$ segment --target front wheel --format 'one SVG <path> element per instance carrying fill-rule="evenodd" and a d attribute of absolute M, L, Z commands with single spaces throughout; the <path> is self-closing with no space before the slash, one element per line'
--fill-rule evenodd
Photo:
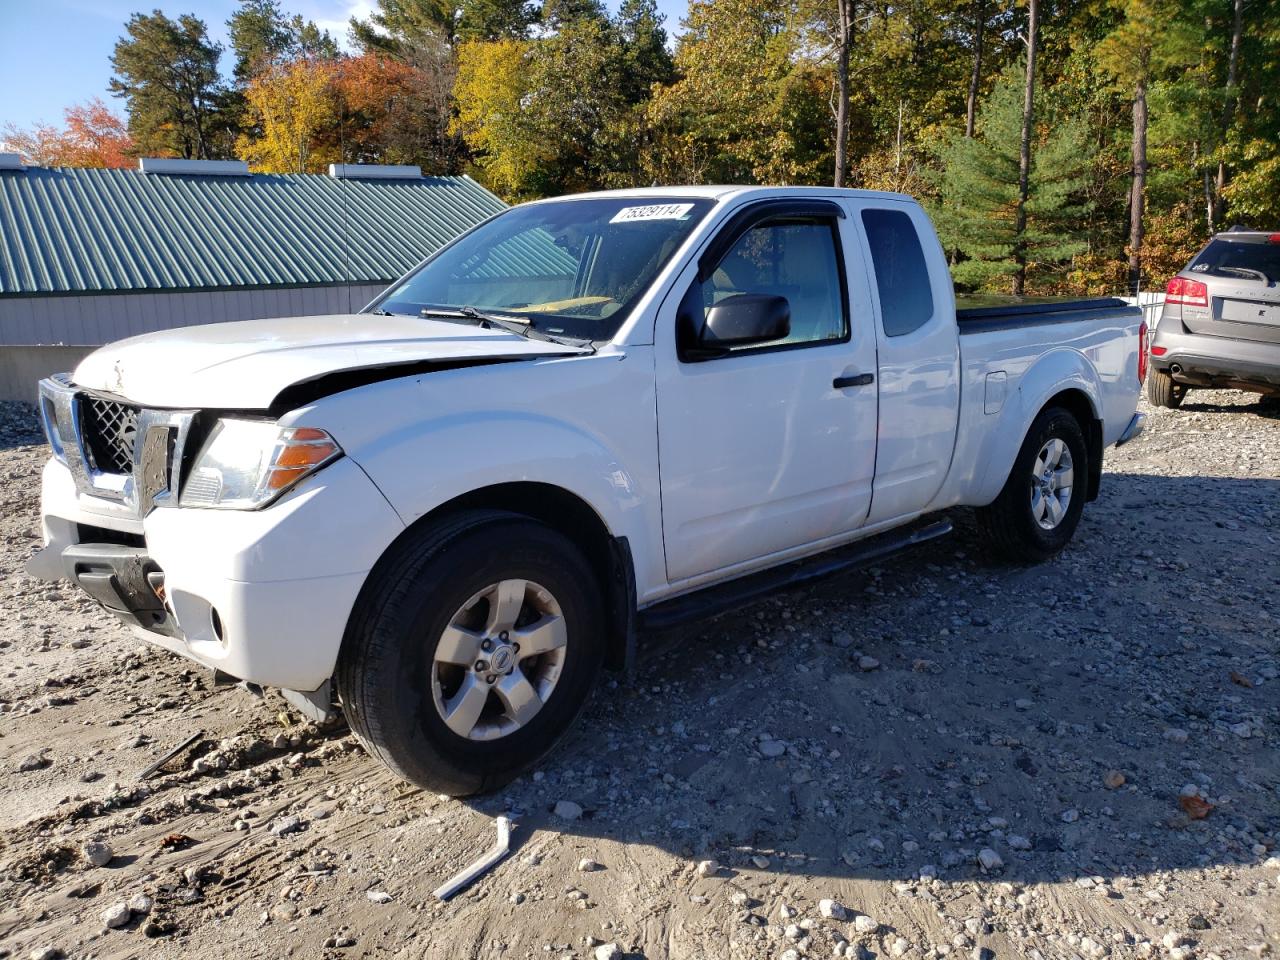
<path fill-rule="evenodd" d="M 1063 408 L 1053 407 L 1042 412 L 1033 423 L 1016 458 L 1008 480 L 995 502 L 976 511 L 984 536 L 997 552 L 1007 559 L 1034 563 L 1050 559 L 1064 548 L 1074 534 L 1082 513 L 1089 475 L 1088 448 L 1080 424 L 1072 413 Z"/>
<path fill-rule="evenodd" d="M 587 699 L 604 657 L 604 620 L 594 574 L 579 549 L 565 537 L 537 520 L 499 511 L 467 511 L 410 537 L 374 572 L 349 626 L 337 675 L 339 695 L 352 728 L 368 750 L 405 780 L 438 793 L 460 796 L 496 789 L 538 761 L 573 723 Z"/>

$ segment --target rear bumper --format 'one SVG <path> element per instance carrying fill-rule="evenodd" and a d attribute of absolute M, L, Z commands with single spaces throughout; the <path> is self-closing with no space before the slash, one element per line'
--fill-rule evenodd
<path fill-rule="evenodd" d="M 257 511 L 156 508 L 143 520 L 125 516 L 78 490 L 67 467 L 52 459 L 45 469 L 42 486 L 45 547 L 28 562 L 28 573 L 47 579 L 71 578 L 119 619 L 145 632 L 146 639 L 234 677 L 261 685 L 304 691 L 317 689 L 332 675 L 349 615 L 368 574 L 379 556 L 403 529 L 402 522 L 362 470 L 349 460 L 338 460 L 271 507 Z"/>
<path fill-rule="evenodd" d="M 1141 413 L 1135 413 L 1127 426 L 1115 443 L 1116 448 L 1121 446 L 1133 439 L 1141 433 L 1144 428 L 1146 415 Z"/>
<path fill-rule="evenodd" d="M 1205 386 L 1244 384 L 1280 390 L 1280 344 L 1213 337 L 1166 330 L 1163 325 L 1157 328 L 1151 347 L 1166 350 L 1162 355 L 1151 354 L 1152 368 L 1170 374 L 1177 382 Z"/>

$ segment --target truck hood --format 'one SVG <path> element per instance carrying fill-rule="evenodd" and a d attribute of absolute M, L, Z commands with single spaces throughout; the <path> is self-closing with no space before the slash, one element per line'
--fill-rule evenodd
<path fill-rule="evenodd" d="M 589 352 L 584 348 L 530 340 L 506 331 L 413 317 L 352 314 L 230 322 L 179 328 L 122 340 L 102 347 L 83 360 L 72 375 L 77 385 L 114 394 L 143 406 L 179 408 L 267 409 L 284 389 L 338 373 L 424 367 L 568 355 Z"/>

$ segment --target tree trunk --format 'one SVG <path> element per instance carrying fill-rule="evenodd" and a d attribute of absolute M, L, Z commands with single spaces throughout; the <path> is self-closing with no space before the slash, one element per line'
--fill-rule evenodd
<path fill-rule="evenodd" d="M 1015 262 L 1017 267 L 1013 280 L 1013 292 L 1017 297 L 1025 294 L 1027 258 L 1024 240 L 1027 220 L 1026 207 L 1029 194 L 1029 181 L 1031 162 L 1031 145 L 1034 117 L 1034 90 L 1039 12 L 1039 0 L 1029 0 L 1026 44 L 1027 56 L 1024 91 L 1023 119 L 1021 133 L 1019 167 L 1019 196 L 1015 220 Z"/>
<path fill-rule="evenodd" d="M 1239 55 L 1243 29 L 1243 14 L 1244 0 L 1233 0 L 1233 19 L 1227 78 L 1227 94 L 1222 121 L 1224 140 L 1234 114 L 1236 105 L 1236 91 L 1238 79 Z M 1223 217 L 1225 203 L 1223 193 L 1228 180 L 1225 161 L 1219 160 L 1216 178 L 1211 221 L 1220 224 Z"/>
<path fill-rule="evenodd" d="M 837 187 L 844 187 L 847 164 L 848 116 L 850 98 L 849 83 L 849 61 L 853 37 L 853 0 L 837 0 L 839 22 L 838 27 L 837 86 L 836 135 L 833 185 Z"/>
<path fill-rule="evenodd" d="M 965 137 L 970 139 L 974 136 L 976 115 L 977 99 L 981 76 L 986 20 L 985 0 L 977 0 L 975 15 L 974 46 L 974 54 L 968 94 Z"/>
<path fill-rule="evenodd" d="M 895 144 L 895 164 L 894 168 L 895 182 L 895 190 L 900 186 L 901 167 L 902 163 L 903 131 L 903 120 L 905 105 L 904 101 L 900 100 L 899 105 L 896 137 Z"/>
<path fill-rule="evenodd" d="M 1208 234 L 1212 235 L 1217 232 L 1215 219 L 1216 205 L 1213 190 L 1213 182 L 1210 172 L 1206 169 L 1203 173 L 1203 187 Z"/>
<path fill-rule="evenodd" d="M 1130 224 L 1128 280 L 1130 292 L 1136 296 L 1141 284 L 1141 250 L 1143 239 L 1143 224 L 1145 205 L 1145 182 L 1147 170 L 1147 93 L 1145 76 L 1141 76 L 1136 86 L 1133 107 L 1132 176 L 1130 204 Z"/>

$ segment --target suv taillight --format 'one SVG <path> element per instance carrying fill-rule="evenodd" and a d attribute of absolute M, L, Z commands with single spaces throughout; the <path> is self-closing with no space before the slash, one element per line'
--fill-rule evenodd
<path fill-rule="evenodd" d="M 1140 325 L 1139 331 L 1138 360 L 1138 382 L 1140 387 L 1145 381 L 1147 375 L 1149 359 L 1148 356 L 1148 327 L 1144 320 Z"/>
<path fill-rule="evenodd" d="M 1208 290 L 1207 285 L 1201 282 L 1180 277 L 1175 277 L 1168 282 L 1166 294 L 1166 303 L 1202 307 L 1208 307 Z"/>

